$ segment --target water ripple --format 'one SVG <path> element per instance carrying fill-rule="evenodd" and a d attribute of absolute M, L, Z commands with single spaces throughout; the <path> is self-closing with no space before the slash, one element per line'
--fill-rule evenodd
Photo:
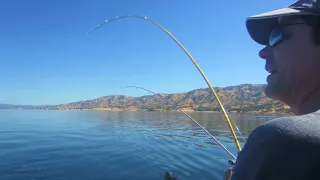
<path fill-rule="evenodd" d="M 220 179 L 225 169 L 229 166 L 227 162 L 231 157 L 210 137 L 192 122 L 179 113 L 141 112 L 111 112 L 89 111 L 18 111 L 0 111 L 1 122 L 0 133 L 0 180 L 23 179 L 69 180 L 88 179 L 94 180 L 111 179 L 137 179 L 141 180 L 158 179 L 163 179 L 166 171 L 170 171 L 180 179 L 188 180 L 195 179 Z M 192 115 L 236 155 L 236 151 L 231 134 L 228 130 L 223 118 L 214 114 L 193 113 Z M 240 122 L 240 128 L 245 130 L 244 135 L 251 131 L 247 126 L 241 125 L 248 122 Z M 248 123 L 252 127 L 252 122 Z"/>

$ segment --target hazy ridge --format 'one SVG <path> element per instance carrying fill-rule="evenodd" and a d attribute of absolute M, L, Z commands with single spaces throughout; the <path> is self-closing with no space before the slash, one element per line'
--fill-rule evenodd
<path fill-rule="evenodd" d="M 166 94 L 166 93 L 159 94 L 167 100 L 165 101 L 157 95 L 151 95 L 147 96 L 135 97 L 120 95 L 114 95 L 104 96 L 96 99 L 76 102 L 58 105 L 50 108 L 63 110 L 72 109 L 86 109 L 115 110 L 164 110 L 162 111 L 174 110 L 175 108 L 166 101 L 168 101 L 181 108 L 198 111 L 219 111 L 219 107 L 218 104 L 209 88 L 202 89 L 198 89 L 183 93 Z M 288 106 L 281 102 L 273 100 L 265 96 L 264 92 L 265 84 L 243 84 L 238 86 L 216 87 L 215 89 L 222 103 L 227 111 L 240 112 L 267 112 L 290 113 L 290 110 Z"/>

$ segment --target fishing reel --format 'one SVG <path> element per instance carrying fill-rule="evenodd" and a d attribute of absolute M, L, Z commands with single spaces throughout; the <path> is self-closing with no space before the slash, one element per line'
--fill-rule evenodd
<path fill-rule="evenodd" d="M 233 166 L 236 164 L 236 160 L 229 160 L 228 163 Z"/>
<path fill-rule="evenodd" d="M 172 172 L 166 172 L 164 180 L 177 180 L 176 177 L 173 176 Z"/>
<path fill-rule="evenodd" d="M 233 166 L 236 164 L 236 159 L 232 159 L 234 160 L 229 160 L 228 163 Z M 239 150 L 237 155 L 239 156 L 239 152 L 240 154 Z"/>

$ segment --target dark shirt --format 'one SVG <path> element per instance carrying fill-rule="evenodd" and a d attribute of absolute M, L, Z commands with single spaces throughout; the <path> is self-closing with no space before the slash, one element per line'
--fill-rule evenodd
<path fill-rule="evenodd" d="M 233 173 L 231 180 L 298 180 L 320 179 L 320 110 L 306 115 L 278 118 L 269 122 L 255 129 L 250 135 L 242 150 L 239 154 Z"/>

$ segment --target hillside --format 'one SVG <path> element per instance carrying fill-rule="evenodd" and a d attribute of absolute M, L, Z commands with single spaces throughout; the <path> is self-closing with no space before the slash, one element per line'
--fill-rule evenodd
<path fill-rule="evenodd" d="M 0 109 L 36 109 L 51 108 L 55 106 L 45 105 L 41 106 L 25 105 L 19 105 L 5 104 L 1 104 L 0 102 Z"/>
<path fill-rule="evenodd" d="M 282 103 L 266 97 L 264 93 L 264 89 L 266 85 L 242 84 L 243 85 L 225 87 L 221 88 L 217 86 L 215 89 L 222 103 L 227 111 L 236 112 L 251 112 L 274 113 L 272 112 L 281 113 L 290 113 L 290 110 L 288 106 Z M 104 96 L 93 100 L 89 100 L 59 105 L 49 109 L 59 109 L 63 110 L 72 109 L 102 109 L 109 110 L 107 109 L 128 110 L 174 110 L 175 108 L 168 103 L 163 101 L 159 96 L 154 95 L 135 97 L 120 95 L 111 95 L 109 96 Z M 199 111 L 219 111 L 219 107 L 218 104 L 209 88 L 198 89 L 183 93 L 167 94 L 161 94 L 162 97 L 181 108 Z"/>

